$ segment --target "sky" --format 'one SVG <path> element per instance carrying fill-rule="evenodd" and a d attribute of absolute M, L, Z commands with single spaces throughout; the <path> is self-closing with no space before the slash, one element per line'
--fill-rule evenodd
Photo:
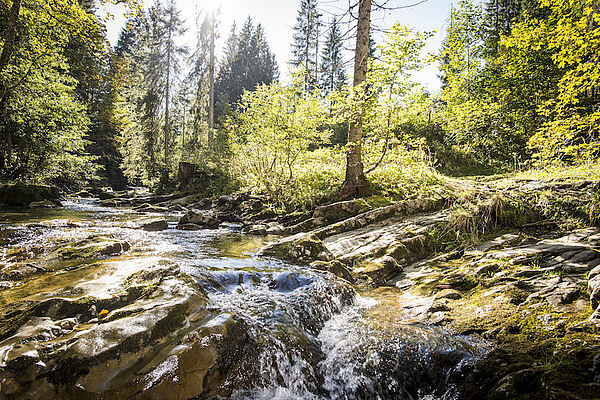
<path fill-rule="evenodd" d="M 270 47 L 276 56 L 283 82 L 289 77 L 288 61 L 291 57 L 291 46 L 293 31 L 299 6 L 299 0 L 176 0 L 189 31 L 181 38 L 182 42 L 191 43 L 195 38 L 194 28 L 197 11 L 220 9 L 219 39 L 217 45 L 217 56 L 235 20 L 238 29 L 249 15 L 255 23 L 262 23 Z M 372 25 L 376 27 L 375 37 L 376 43 L 381 43 L 386 30 L 399 22 L 418 31 L 436 31 L 423 50 L 423 57 L 428 53 L 438 53 L 442 43 L 449 18 L 452 0 L 388 0 L 386 7 L 415 6 L 393 10 L 374 10 L 372 16 Z M 438 92 L 440 88 L 437 65 L 431 65 L 414 74 L 413 78 L 424 86 L 432 93 Z M 347 13 L 349 0 L 319 0 L 319 8 L 323 15 L 322 20 L 329 21 L 334 15 L 341 16 Z M 112 5 L 109 10 L 114 17 L 107 23 L 109 40 L 114 45 L 125 20 L 122 9 Z M 345 45 L 352 50 L 355 44 L 353 38 Z M 152 0 L 143 0 L 145 6 L 151 5 Z M 350 59 L 351 55 L 348 51 L 345 58 Z M 343 26 L 343 32 L 347 30 L 350 26 Z M 383 4 L 386 0 L 379 0 Z"/>

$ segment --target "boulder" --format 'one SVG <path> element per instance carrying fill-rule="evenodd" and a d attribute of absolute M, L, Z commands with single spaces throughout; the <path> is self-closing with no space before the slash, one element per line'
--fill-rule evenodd
<path fill-rule="evenodd" d="M 210 210 L 202 211 L 189 211 L 179 220 L 179 225 L 191 224 L 195 224 L 205 228 L 217 228 L 221 222 L 216 212 Z"/>
<path fill-rule="evenodd" d="M 56 255 L 65 260 L 82 259 L 87 260 L 107 256 L 111 256 L 120 254 L 129 251 L 131 246 L 128 242 L 107 237 L 99 236 L 91 236 L 86 239 L 78 241 L 74 243 L 55 250 Z"/>
<path fill-rule="evenodd" d="M 60 197 L 60 192 L 58 188 L 52 186 L 21 183 L 16 183 L 14 184 L 6 184 L 0 185 L 0 204 L 7 206 L 27 206 L 33 202 L 38 202 L 46 200 L 58 200 Z"/>
<path fill-rule="evenodd" d="M 313 218 L 318 221 L 318 224 L 332 223 L 335 222 L 352 217 L 362 212 L 366 211 L 370 208 L 364 199 L 355 199 L 353 200 L 345 201 L 317 207 L 313 214 Z"/>
<path fill-rule="evenodd" d="M 168 224 L 166 220 L 162 219 L 156 219 L 158 220 L 153 220 L 143 223 L 142 222 L 141 228 L 145 231 L 151 232 L 162 231 L 168 229 Z"/>
<path fill-rule="evenodd" d="M 322 271 L 326 271 L 331 273 L 340 278 L 344 279 L 349 282 L 353 283 L 354 281 L 349 269 L 344 264 L 337 260 L 334 260 L 330 262 L 320 261 L 315 261 L 310 264 L 310 267 Z"/>
<path fill-rule="evenodd" d="M 170 210 L 167 208 L 154 205 L 148 203 L 144 203 L 133 208 L 136 211 L 141 212 L 158 213 L 167 212 Z"/>
<path fill-rule="evenodd" d="M 267 234 L 267 226 L 264 224 L 252 224 L 254 225 L 249 225 L 245 227 L 243 231 L 251 235 L 264 236 Z"/>
<path fill-rule="evenodd" d="M 268 245 L 259 250 L 258 254 L 260 255 L 277 257 L 289 261 L 301 263 L 309 263 L 316 260 L 325 261 L 330 261 L 334 259 L 333 255 L 329 250 L 317 236 L 309 234 L 299 234 L 291 236 L 273 244 Z"/>
<path fill-rule="evenodd" d="M 283 235 L 286 233 L 286 229 L 281 224 L 277 223 L 271 223 L 267 225 L 266 234 L 269 235 Z"/>
<path fill-rule="evenodd" d="M 29 205 L 30 208 L 57 208 L 62 207 L 62 204 L 57 200 L 44 200 L 40 201 L 32 202 Z"/>
<path fill-rule="evenodd" d="M 191 231 L 197 231 L 201 229 L 202 229 L 202 227 L 196 224 L 191 223 L 187 223 L 181 224 L 181 223 L 176 226 L 176 229 L 180 230 Z"/>
<path fill-rule="evenodd" d="M 382 285 L 384 284 L 402 272 L 402 268 L 394 258 L 390 256 L 385 256 L 372 261 L 364 262 L 359 267 L 354 269 L 353 272 L 356 275 L 365 275 L 372 279 L 373 283 L 376 285 Z"/>

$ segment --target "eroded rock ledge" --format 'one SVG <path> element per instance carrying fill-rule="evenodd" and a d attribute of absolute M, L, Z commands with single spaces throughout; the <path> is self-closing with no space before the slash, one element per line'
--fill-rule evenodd
<path fill-rule="evenodd" d="M 496 348 L 476 364 L 457 373 L 457 395 L 462 399 L 596 399 L 600 388 L 600 230 L 596 226 L 600 186 L 599 182 L 550 182 L 528 181 L 509 181 L 460 186 L 467 193 L 462 200 L 413 200 L 361 213 L 360 201 L 346 202 L 316 210 L 311 219 L 287 228 L 286 232 L 293 234 L 262 249 L 261 254 L 310 264 L 315 268 L 329 271 L 345 279 L 372 287 L 409 322 L 444 326 L 459 334 L 476 334 L 493 343 Z M 339 221 L 330 215 L 337 206 L 341 209 Z"/>

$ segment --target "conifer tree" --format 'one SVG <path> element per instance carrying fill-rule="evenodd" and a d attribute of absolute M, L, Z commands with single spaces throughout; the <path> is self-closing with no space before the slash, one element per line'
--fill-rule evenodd
<path fill-rule="evenodd" d="M 290 64 L 295 68 L 303 70 L 304 74 L 304 84 L 305 90 L 309 90 L 317 85 L 318 81 L 318 53 L 319 41 L 320 19 L 321 15 L 317 9 L 317 0 L 301 0 L 297 18 L 297 22 L 294 29 L 292 48 L 292 57 Z"/>
<path fill-rule="evenodd" d="M 331 22 L 324 45 L 322 54 L 320 87 L 324 90 L 325 94 L 341 89 L 347 83 L 342 56 L 342 41 L 339 23 L 334 16 Z"/>
<path fill-rule="evenodd" d="M 225 56 L 218 75 L 216 85 L 216 91 L 220 96 L 217 111 L 219 116 L 226 114 L 228 109 L 234 109 L 244 90 L 253 90 L 260 84 L 268 84 L 278 79 L 278 69 L 274 54 L 271 52 L 261 25 L 254 26 L 252 20 L 248 17 L 238 34 L 233 28 L 226 43 Z"/>

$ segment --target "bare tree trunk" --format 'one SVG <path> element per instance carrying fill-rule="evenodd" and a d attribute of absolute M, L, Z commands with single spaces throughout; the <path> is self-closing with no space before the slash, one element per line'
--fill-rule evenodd
<path fill-rule="evenodd" d="M 215 64 L 215 15 L 213 12 L 211 23 L 211 32 L 210 55 L 209 78 L 209 99 L 208 122 L 208 142 L 209 148 L 213 148 L 214 138 L 214 109 L 215 97 L 214 86 Z"/>
<path fill-rule="evenodd" d="M 349 124 L 347 157 L 345 181 L 342 191 L 342 197 L 351 197 L 360 195 L 364 193 L 366 188 L 366 182 L 361 155 L 363 127 L 362 110 L 358 109 L 352 117 Z M 357 87 L 366 81 L 369 40 L 370 23 L 372 0 L 359 0 L 359 13 L 357 31 L 357 38 L 355 54 L 354 77 L 353 86 Z"/>

